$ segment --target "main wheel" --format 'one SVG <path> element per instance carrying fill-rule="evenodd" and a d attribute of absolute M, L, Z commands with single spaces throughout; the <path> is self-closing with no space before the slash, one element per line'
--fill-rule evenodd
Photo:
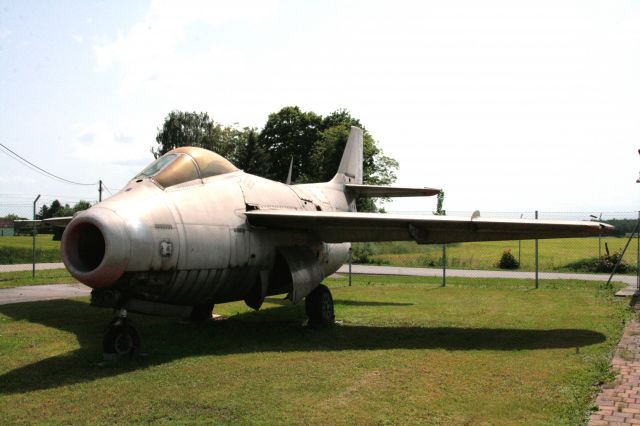
<path fill-rule="evenodd" d="M 140 337 L 138 331 L 130 323 L 126 318 L 112 323 L 107 329 L 103 338 L 103 350 L 105 358 L 111 358 L 132 357 L 137 353 L 140 347 Z"/>
<path fill-rule="evenodd" d="M 321 284 L 305 298 L 305 307 L 306 313 L 309 319 L 309 324 L 313 326 L 320 326 L 333 324 L 335 320 L 333 299 L 330 290 L 324 285 Z"/>

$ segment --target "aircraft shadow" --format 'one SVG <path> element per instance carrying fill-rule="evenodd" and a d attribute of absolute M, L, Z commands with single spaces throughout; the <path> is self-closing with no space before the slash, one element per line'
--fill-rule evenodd
<path fill-rule="evenodd" d="M 101 356 L 101 338 L 105 326 L 111 317 L 110 310 L 88 308 L 85 302 L 70 300 L 58 300 L 0 306 L 0 313 L 15 319 L 37 323 L 75 334 L 80 345 L 78 349 L 24 366 L 0 375 L 0 394 L 13 394 L 91 381 L 161 364 L 177 359 L 194 356 L 265 352 L 406 349 L 487 350 L 524 350 L 556 348 L 577 348 L 603 342 L 607 337 L 599 332 L 583 329 L 563 329 L 541 330 L 519 329 L 396 326 L 392 327 L 343 325 L 319 329 L 302 326 L 305 318 L 303 306 L 280 306 L 259 312 L 240 313 L 227 319 L 199 324 L 182 325 L 169 319 L 131 315 L 142 337 L 142 352 L 149 352 L 146 356 L 98 367 Z"/>
<path fill-rule="evenodd" d="M 355 306 L 412 306 L 412 303 L 390 302 L 367 301 L 363 300 L 350 300 L 334 299 L 334 305 Z M 264 300 L 269 303 L 276 304 L 282 306 L 290 306 L 292 303 L 282 298 L 268 297 Z"/>

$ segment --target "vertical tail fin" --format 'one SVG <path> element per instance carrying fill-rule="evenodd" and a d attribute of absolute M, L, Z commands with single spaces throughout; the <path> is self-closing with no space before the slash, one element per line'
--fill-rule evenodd
<path fill-rule="evenodd" d="M 352 126 L 349 136 L 337 173 L 331 181 L 344 183 L 361 184 L 363 183 L 363 132 L 360 128 Z"/>

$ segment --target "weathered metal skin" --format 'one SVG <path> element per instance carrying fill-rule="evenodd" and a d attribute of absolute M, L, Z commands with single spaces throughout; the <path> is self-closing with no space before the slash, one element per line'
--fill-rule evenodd
<path fill-rule="evenodd" d="M 194 180 L 163 189 L 152 178 L 133 179 L 120 193 L 76 216 L 64 232 L 62 246 L 63 259 L 71 274 L 80 281 L 96 289 L 108 289 L 116 292 L 124 298 L 182 305 L 226 302 L 246 299 L 252 290 L 257 291 L 258 307 L 266 295 L 288 293 L 292 301 L 299 302 L 325 277 L 336 271 L 348 258 L 349 244 L 324 244 L 312 232 L 277 230 L 251 227 L 246 221 L 245 210 L 272 209 L 342 211 L 349 210 L 350 202 L 338 183 L 290 186 L 238 171 L 217 176 Z M 290 271 L 277 271 L 282 265 L 277 262 L 277 256 L 283 256 Z M 87 238 L 86 229 L 92 229 L 95 235 Z M 104 241 L 102 248 L 100 235 Z"/>

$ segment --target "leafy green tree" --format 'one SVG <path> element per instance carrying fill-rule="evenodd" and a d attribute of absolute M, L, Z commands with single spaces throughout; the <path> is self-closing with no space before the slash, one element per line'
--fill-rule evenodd
<path fill-rule="evenodd" d="M 87 201 L 83 200 L 81 200 L 73 206 L 73 213 L 81 211 L 86 210 L 91 207 L 91 204 Z"/>
<path fill-rule="evenodd" d="M 265 169 L 262 176 L 271 179 L 284 182 L 287 176 L 290 162 L 292 157 L 294 162 L 292 180 L 299 183 L 312 181 L 313 171 L 315 166 L 312 162 L 311 154 L 318 139 L 321 129 L 322 117 L 312 112 L 302 112 L 298 106 L 290 106 L 282 108 L 279 112 L 269 115 L 267 122 L 258 137 L 258 145 L 265 154 Z"/>
<path fill-rule="evenodd" d="M 14 221 L 17 220 L 22 219 L 17 215 L 12 213 L 0 218 L 0 220 Z"/>
<path fill-rule="evenodd" d="M 258 143 L 258 132 L 254 129 L 247 129 L 246 138 L 246 143 L 242 144 L 239 149 L 239 157 L 236 166 L 248 173 L 263 176 L 265 177 L 268 165 L 267 155 L 263 148 Z"/>
<path fill-rule="evenodd" d="M 234 126 L 224 126 L 212 120 L 207 113 L 187 112 L 173 110 L 165 118 L 162 127 L 158 127 L 158 132 L 156 138 L 157 146 L 151 148 L 152 153 L 156 159 L 170 150 L 183 146 L 192 146 L 204 148 L 217 153 L 237 164 L 243 147 L 246 143 L 248 132 L 253 129 L 241 129 Z"/>
<path fill-rule="evenodd" d="M 337 170 L 351 127 L 357 126 L 363 129 L 364 149 L 363 179 L 366 184 L 390 185 L 396 180 L 397 161 L 385 155 L 373 137 L 360 122 L 345 109 L 339 109 L 324 117 L 313 112 L 306 112 L 295 106 L 288 106 L 275 113 L 270 114 L 263 129 L 258 133 L 256 129 L 224 126 L 215 122 L 205 113 L 172 111 L 166 118 L 156 137 L 157 146 L 150 149 L 156 158 L 179 146 L 196 146 L 211 150 L 225 157 L 246 172 L 282 182 L 286 180 L 290 162 L 293 158 L 292 182 L 296 183 L 321 182 L 330 180 Z M 373 199 L 358 200 L 358 209 L 362 211 L 378 211 Z"/>

